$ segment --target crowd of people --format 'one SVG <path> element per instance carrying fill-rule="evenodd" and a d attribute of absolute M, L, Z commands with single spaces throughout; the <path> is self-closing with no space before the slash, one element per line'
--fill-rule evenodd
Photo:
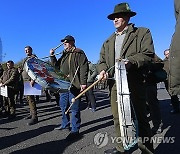
<path fill-rule="evenodd" d="M 56 58 L 54 49 L 50 49 L 50 56 L 51 64 L 57 69 L 62 71 L 66 78 L 71 84 L 70 90 L 67 92 L 56 94 L 60 109 L 62 114 L 60 122 L 61 124 L 54 128 L 56 130 L 68 129 L 70 132 L 66 138 L 66 140 L 72 140 L 79 137 L 79 132 L 81 125 L 81 114 L 80 110 L 81 98 L 78 97 L 73 103 L 72 99 L 79 95 L 80 93 L 93 84 L 98 74 L 99 74 L 99 78 L 106 82 L 108 86 L 111 106 L 116 136 L 121 137 L 120 125 L 118 113 L 116 80 L 117 80 L 114 66 L 117 59 L 125 59 L 124 62 L 126 67 L 128 84 L 129 88 L 131 101 L 133 105 L 138 122 L 138 136 L 142 138 L 151 138 L 154 134 L 162 132 L 163 126 L 159 103 L 157 97 L 157 83 L 156 76 L 154 72 L 160 69 L 165 69 L 167 77 L 163 81 L 168 92 L 171 98 L 172 109 L 171 113 L 176 114 L 180 113 L 178 95 L 180 91 L 177 87 L 178 83 L 180 80 L 178 74 L 175 70 L 179 70 L 179 61 L 178 57 L 179 51 L 179 44 L 176 42 L 179 35 L 179 16 L 180 2 L 175 0 L 176 17 L 177 23 L 170 48 L 164 51 L 165 59 L 161 59 L 155 54 L 152 36 L 150 30 L 144 27 L 136 27 L 134 23 L 130 23 L 130 19 L 136 15 L 136 12 L 132 11 L 128 3 L 121 3 L 116 5 L 113 12 L 106 17 L 114 23 L 115 30 L 109 38 L 104 41 L 100 53 L 100 59 L 97 65 L 93 65 L 88 59 L 85 53 L 82 49 L 76 47 L 74 37 L 70 35 L 65 36 L 61 41 L 64 45 L 64 49 L 62 52 L 62 56 L 58 59 Z M 31 46 L 26 46 L 25 49 L 26 57 L 23 62 L 21 67 L 15 68 L 13 60 L 9 60 L 6 64 L 8 69 L 4 70 L 0 66 L 0 87 L 7 86 L 11 92 L 9 93 L 8 97 L 0 96 L 1 110 L 4 109 L 4 115 L 10 119 L 15 118 L 15 95 L 19 90 L 20 100 L 22 104 L 23 90 L 23 83 L 28 81 L 32 87 L 36 82 L 27 73 L 24 64 L 29 58 L 36 57 Z M 27 95 L 26 97 L 30 110 L 30 114 L 24 119 L 30 119 L 27 125 L 33 125 L 38 123 L 38 117 L 36 104 L 37 102 L 34 95 Z M 96 112 L 96 100 L 92 89 L 86 92 L 86 98 L 87 106 L 92 112 Z M 144 153 L 154 153 L 153 143 L 147 140 L 146 141 L 138 144 L 139 149 Z M 105 151 L 106 154 L 125 153 L 129 153 L 123 147 L 122 142 L 118 142 L 116 147 Z M 147 118 L 148 109 L 150 114 L 153 125 L 152 129 Z M 71 112 L 65 113 L 71 105 Z M 47 95 L 50 93 L 46 90 Z M 152 64 L 157 64 L 152 67 Z M 48 101 L 51 98 L 47 98 Z"/>

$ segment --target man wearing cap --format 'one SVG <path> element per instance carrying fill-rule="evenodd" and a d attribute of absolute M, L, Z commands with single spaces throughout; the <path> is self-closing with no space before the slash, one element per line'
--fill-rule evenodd
<path fill-rule="evenodd" d="M 149 29 L 140 27 L 142 28 L 135 27 L 135 24 L 129 23 L 130 17 L 136 16 L 136 12 L 131 11 L 130 7 L 128 3 L 121 3 L 116 5 L 112 14 L 108 15 L 108 19 L 113 21 L 116 31 L 103 43 L 100 54 L 100 59 L 98 69 L 100 73 L 99 76 L 105 80 L 106 79 L 115 77 L 115 70 L 113 66 L 115 65 L 115 60 L 121 58 L 126 60 L 125 64 L 126 66 L 128 83 L 129 87 L 131 100 L 135 110 L 138 122 L 138 128 L 139 136 L 143 138 L 144 137 L 150 139 L 151 135 L 152 135 L 149 123 L 148 123 L 146 115 L 146 101 L 145 94 L 146 90 L 145 89 L 144 78 L 143 73 L 146 65 L 151 61 L 154 54 L 154 49 L 152 37 Z M 117 102 L 117 95 L 116 84 L 115 80 L 108 80 L 110 91 L 110 99 L 115 129 L 117 137 L 121 137 L 119 125 L 118 111 Z M 153 153 L 154 149 L 153 148 L 153 144 L 146 140 L 146 141 L 138 144 L 140 149 L 145 153 Z M 110 149 L 105 151 L 106 154 L 123 153 L 128 152 L 123 149 L 122 143 L 117 142 L 117 148 Z M 110 67 L 110 71 L 106 72 Z"/>
<path fill-rule="evenodd" d="M 69 113 L 65 114 L 66 111 L 71 103 L 72 98 L 74 98 L 82 91 L 86 88 L 88 72 L 88 61 L 86 56 L 83 50 L 76 48 L 75 43 L 75 38 L 70 35 L 68 35 L 63 39 L 61 41 L 64 45 L 64 49 L 62 53 L 62 56 L 57 60 L 55 56 L 54 55 L 54 50 L 52 49 L 50 50 L 50 54 L 52 65 L 60 69 L 69 80 L 72 84 L 72 85 L 69 92 L 63 93 L 60 94 L 60 98 L 59 105 L 61 109 L 62 113 L 62 121 L 60 126 L 54 129 L 56 130 L 71 129 L 70 133 L 66 138 L 66 140 L 70 140 L 71 141 L 76 138 L 79 137 L 79 132 L 81 120 L 80 113 L 80 99 L 77 99 L 73 104 L 71 108 L 71 118 L 70 117 Z"/>

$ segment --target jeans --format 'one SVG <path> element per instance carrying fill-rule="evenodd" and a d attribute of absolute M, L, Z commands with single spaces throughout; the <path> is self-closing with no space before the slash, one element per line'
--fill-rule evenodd
<path fill-rule="evenodd" d="M 59 106 L 60 106 L 62 113 L 62 121 L 61 125 L 63 129 L 64 128 L 70 125 L 70 117 L 69 113 L 65 114 L 66 111 L 72 102 L 71 103 L 72 98 L 76 98 L 75 97 L 71 92 L 67 92 L 65 93 L 61 93 L 60 96 Z M 80 115 L 80 99 L 77 99 L 74 103 L 71 108 L 71 132 L 75 132 L 79 131 L 80 127 L 81 120 Z"/>

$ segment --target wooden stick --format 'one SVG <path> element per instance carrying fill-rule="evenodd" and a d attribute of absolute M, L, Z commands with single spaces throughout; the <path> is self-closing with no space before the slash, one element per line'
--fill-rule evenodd
<path fill-rule="evenodd" d="M 44 59 L 48 58 L 52 56 L 58 55 L 63 53 L 64 52 L 60 52 L 49 56 L 47 56 L 39 59 Z"/>
<path fill-rule="evenodd" d="M 64 44 L 65 43 L 68 41 L 66 40 L 54 48 L 53 49 L 54 51 Z"/>
<path fill-rule="evenodd" d="M 100 81 L 103 79 L 101 78 L 100 78 L 91 85 L 87 88 L 74 98 L 73 97 L 71 101 L 72 103 L 71 104 L 65 113 L 66 115 L 68 113 L 75 101 L 79 98 L 90 89 L 94 86 Z"/>
<path fill-rule="evenodd" d="M 63 53 L 64 52 L 60 52 L 49 56 L 47 56 L 39 59 L 44 59 L 48 58 L 52 56 L 58 55 Z M 66 40 L 54 48 L 53 49 L 54 51 L 60 47 L 65 43 L 68 41 Z"/>

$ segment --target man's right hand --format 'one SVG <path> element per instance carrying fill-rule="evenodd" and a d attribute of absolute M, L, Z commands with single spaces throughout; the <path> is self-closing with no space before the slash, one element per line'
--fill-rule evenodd
<path fill-rule="evenodd" d="M 3 87 L 5 85 L 2 83 L 0 83 L 0 87 Z"/>
<path fill-rule="evenodd" d="M 54 49 L 51 49 L 50 51 L 50 55 L 53 56 L 55 52 Z"/>
<path fill-rule="evenodd" d="M 99 77 L 99 78 L 103 80 L 107 80 L 108 78 L 108 72 L 107 74 L 104 70 L 100 72 Z"/>
<path fill-rule="evenodd" d="M 35 83 L 35 81 L 33 80 L 30 81 L 30 86 L 33 87 Z"/>

